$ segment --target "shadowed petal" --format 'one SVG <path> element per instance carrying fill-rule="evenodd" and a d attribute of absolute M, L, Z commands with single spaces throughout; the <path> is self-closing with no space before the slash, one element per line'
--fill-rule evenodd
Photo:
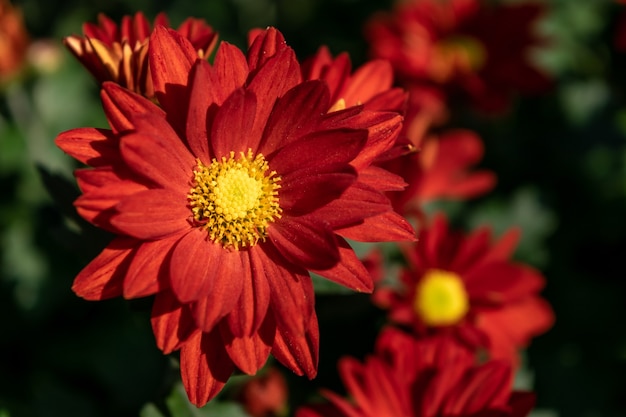
<path fill-rule="evenodd" d="M 181 348 L 180 358 L 181 376 L 190 402 L 199 407 L 204 405 L 219 393 L 235 369 L 233 364 L 224 348 L 224 344 L 218 330 L 210 333 L 196 332 Z"/>
<path fill-rule="evenodd" d="M 230 325 L 224 320 L 221 321 L 219 327 L 225 346 L 226 351 L 233 362 L 242 372 L 251 375 L 255 374 L 266 362 L 270 353 L 276 329 L 273 316 L 272 314 L 267 314 L 261 325 L 256 332 L 248 336 L 243 336 L 239 337 L 232 334 Z"/>
<path fill-rule="evenodd" d="M 294 176 L 287 181 L 281 184 L 279 192 L 279 203 L 284 212 L 295 216 L 305 214 L 315 210 L 329 203 L 337 200 L 347 188 L 355 182 L 356 177 L 352 167 L 346 166 L 342 169 L 338 169 L 334 172 L 322 173 L 317 173 L 308 175 Z"/>
<path fill-rule="evenodd" d="M 138 247 L 137 251 L 130 264 L 124 282 L 123 296 L 127 299 L 143 297 L 162 291 L 169 286 L 167 271 L 167 260 L 171 250 L 179 236 L 176 235 L 169 238 L 152 241 L 145 241 Z"/>
<path fill-rule="evenodd" d="M 405 241 L 416 241 L 416 235 L 414 229 L 405 219 L 397 213 L 392 211 L 388 211 L 381 214 L 366 218 L 360 224 L 338 229 L 336 233 L 348 239 L 365 242 L 382 242 Z"/>
<path fill-rule="evenodd" d="M 119 159 L 119 141 L 112 131 L 104 129 L 86 128 L 77 128 L 60 133 L 55 140 L 55 144 L 65 152 L 82 163 L 93 166 L 110 164 Z"/>
<path fill-rule="evenodd" d="M 372 293 L 374 286 L 372 278 L 370 273 L 356 255 L 348 243 L 343 239 L 339 237 L 337 239 L 340 257 L 340 261 L 334 266 L 328 269 L 322 270 L 311 270 L 314 272 L 326 278 L 353 290 L 360 292 L 365 292 Z"/>
<path fill-rule="evenodd" d="M 269 59 L 256 73 L 252 74 L 253 78 L 248 80 L 248 89 L 256 95 L 257 101 L 257 111 L 253 130 L 255 137 L 259 140 L 268 120 L 268 118 L 278 98 L 286 94 L 288 90 L 296 86 L 300 81 L 300 71 L 299 64 L 292 49 L 286 47 Z"/>
<path fill-rule="evenodd" d="M 313 379 L 317 374 L 317 370 L 319 355 L 319 333 L 317 317 L 314 310 L 309 321 L 304 335 L 298 333 L 294 333 L 289 329 L 284 327 L 277 323 L 277 330 L 271 353 L 280 362 L 296 374 L 301 376 L 306 375 L 309 379 Z"/>
<path fill-rule="evenodd" d="M 225 319 L 229 327 L 232 334 L 237 337 L 250 336 L 257 332 L 266 317 L 270 301 L 270 287 L 266 276 L 262 270 L 262 265 L 256 264 L 256 257 L 252 260 L 250 253 L 259 249 L 254 247 L 247 251 L 240 251 L 243 267 L 242 272 L 238 278 L 243 281 L 242 291 L 235 307 Z"/>
<path fill-rule="evenodd" d="M 184 190 L 185 193 L 189 191 L 194 166 L 196 165 L 195 159 L 165 119 L 151 115 L 144 115 L 132 120 L 137 128 L 137 132 L 127 134 L 121 137 L 121 152 L 125 162 L 136 174 L 152 182 L 155 186 L 171 188 L 175 190 Z"/>
<path fill-rule="evenodd" d="M 221 105 L 230 93 L 243 86 L 248 76 L 248 66 L 246 58 L 239 48 L 226 42 L 222 42 L 216 54 L 213 65 L 217 82 L 217 86 L 216 92 L 212 93 L 216 96 L 216 103 Z"/>
<path fill-rule="evenodd" d="M 221 246 L 208 240 L 206 232 L 199 228 L 193 228 L 178 241 L 173 251 L 169 269 L 169 277 L 172 290 L 180 302 L 187 303 L 195 301 L 208 296 L 212 290 L 213 286 L 215 269 L 219 264 L 221 255 L 224 250 Z"/>
<path fill-rule="evenodd" d="M 234 309 L 238 300 L 240 299 L 244 282 L 247 276 L 244 272 L 241 254 L 237 251 L 231 251 L 223 250 L 220 255 L 211 266 L 214 271 L 212 280 L 213 280 L 211 292 L 205 297 L 192 304 L 192 312 L 197 325 L 205 332 L 212 330 L 216 323 Z"/>
<path fill-rule="evenodd" d="M 277 171 L 285 183 L 289 182 L 290 175 L 304 176 L 322 172 L 334 172 L 348 164 L 362 150 L 368 135 L 365 130 L 339 129 L 334 130 L 314 132 L 282 148 L 273 156 L 269 162 L 272 169 Z"/>
<path fill-rule="evenodd" d="M 262 250 L 251 252 L 251 259 L 254 265 L 258 265 L 269 283 L 271 292 L 270 307 L 274 314 L 276 322 L 283 328 L 288 329 L 292 333 L 304 336 L 308 321 L 310 320 L 314 310 L 314 294 L 312 282 L 306 270 L 292 266 L 283 266 L 284 262 L 281 256 L 271 244 L 266 244 L 261 246 Z"/>
<path fill-rule="evenodd" d="M 134 129 L 134 125 L 128 117 L 144 114 L 152 114 L 159 117 L 165 117 L 163 110 L 152 102 L 144 97 L 120 86 L 119 84 L 111 82 L 105 82 L 101 91 L 101 98 L 104 110 L 110 125 L 114 133 L 119 133 L 132 130 Z"/>
<path fill-rule="evenodd" d="M 243 89 L 238 89 L 229 96 L 217 112 L 213 121 L 211 133 L 211 147 L 213 151 L 213 156 L 219 160 L 223 157 L 228 157 L 230 152 L 234 150 L 236 157 L 241 152 L 246 152 L 248 148 L 257 149 L 256 143 L 260 140 L 260 136 L 254 137 L 251 131 L 255 120 L 256 104 L 256 98 L 253 93 Z"/>
<path fill-rule="evenodd" d="M 115 207 L 118 213 L 111 218 L 111 224 L 124 233 L 140 239 L 159 239 L 174 234 L 184 232 L 190 228 L 188 221 L 191 212 L 186 206 L 186 201 L 184 196 L 168 190 L 155 189 L 137 193 L 125 198 Z"/>
<path fill-rule="evenodd" d="M 326 269 L 335 265 L 339 260 L 339 254 L 334 233 L 319 221 L 316 221 L 308 216 L 292 217 L 287 220 L 274 223 L 268 230 L 270 240 L 283 256 L 293 263 L 307 269 Z"/>
<path fill-rule="evenodd" d="M 72 290 L 79 296 L 87 300 L 102 300 L 119 296 L 122 294 L 123 282 L 129 263 L 133 256 L 137 241 L 131 238 L 125 237 L 119 237 L 114 240 L 93 260 L 78 274 L 73 283 Z"/>
<path fill-rule="evenodd" d="M 198 54 L 189 40 L 174 30 L 165 28 L 158 25 L 154 30 L 149 41 L 149 63 L 156 96 L 160 104 L 166 112 L 176 131 L 183 134 L 186 123 L 189 89 L 187 88 L 189 75 L 192 65 L 198 58 Z"/>
<path fill-rule="evenodd" d="M 164 354 L 168 354 L 181 348 L 181 347 L 197 329 L 189 312 L 189 306 L 181 304 L 177 301 L 174 295 L 169 291 L 158 292 L 155 298 L 151 314 L 151 324 L 158 348 L 162 350 Z"/>
<path fill-rule="evenodd" d="M 271 153 L 275 150 L 286 145 L 299 138 L 312 132 L 318 122 L 318 118 L 310 116 L 324 114 L 329 108 L 329 91 L 321 81 L 308 81 L 294 87 L 277 100 L 267 122 L 263 135 L 262 143 L 259 148 L 259 152 L 266 155 Z"/>

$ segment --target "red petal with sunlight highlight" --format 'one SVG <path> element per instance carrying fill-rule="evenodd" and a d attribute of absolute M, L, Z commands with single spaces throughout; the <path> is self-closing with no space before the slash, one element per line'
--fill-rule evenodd
<path fill-rule="evenodd" d="M 150 37 L 149 62 L 156 97 L 179 133 L 183 131 L 185 124 L 189 93 L 187 88 L 191 67 L 198 58 L 197 52 L 189 41 L 174 30 L 165 28 L 161 26 L 157 26 Z"/>
<path fill-rule="evenodd" d="M 237 89 L 226 100 L 216 113 L 214 118 L 210 136 L 211 140 L 212 156 L 219 160 L 223 157 L 229 158 L 230 152 L 234 152 L 237 157 L 241 152 L 245 154 L 249 148 L 255 149 L 258 147 L 255 142 L 260 140 L 260 134 L 256 136 L 252 133 L 257 106 L 257 101 L 255 96 L 252 92 L 242 89 Z"/>
<path fill-rule="evenodd" d="M 190 228 L 188 221 L 189 213 L 184 196 L 175 193 L 169 190 L 151 189 L 127 197 L 116 206 L 117 213 L 111 220 L 111 224 L 124 233 L 140 239 L 160 239 L 175 234 L 184 232 Z"/>
<path fill-rule="evenodd" d="M 130 121 L 129 116 L 135 117 L 144 114 L 151 114 L 160 117 L 164 117 L 165 113 L 162 109 L 146 98 L 130 91 L 113 82 L 105 82 L 101 91 L 101 97 L 104 111 L 112 129 L 113 133 L 120 133 L 134 129 L 134 124 Z"/>
<path fill-rule="evenodd" d="M 65 152 L 82 163 L 94 166 L 110 164 L 119 158 L 118 144 L 118 140 L 112 132 L 108 130 L 91 128 L 79 128 L 60 133 L 55 140 L 55 144 Z"/>
<path fill-rule="evenodd" d="M 223 249 L 220 245 L 207 241 L 205 230 L 194 228 L 184 235 L 176 244 L 172 252 L 171 260 L 169 264 L 169 279 L 172 291 L 181 303 L 189 303 L 207 297 L 213 289 L 215 266 L 220 262 Z"/>

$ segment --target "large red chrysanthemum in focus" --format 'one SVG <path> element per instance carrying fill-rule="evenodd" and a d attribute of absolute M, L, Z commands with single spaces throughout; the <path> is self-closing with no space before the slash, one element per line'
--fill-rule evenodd
<path fill-rule="evenodd" d="M 138 12 L 133 16 L 123 16 L 120 26 L 102 13 L 98 17 L 98 24 L 87 23 L 83 24 L 83 36 L 69 36 L 64 39 L 64 43 L 70 51 L 95 78 L 100 83 L 111 81 L 116 83 L 148 98 L 154 98 L 154 91 L 148 65 L 148 41 L 153 28 L 143 13 Z M 217 34 L 203 19 L 188 18 L 179 27 L 177 31 L 191 42 L 200 57 L 206 57 L 210 55 L 217 42 Z M 169 21 L 165 13 L 161 13 L 155 18 L 154 26 L 162 26 L 169 27 Z"/>
<path fill-rule="evenodd" d="M 152 324 L 159 348 L 167 353 L 180 349 L 182 379 L 193 404 L 202 405 L 218 393 L 235 369 L 251 375 L 263 366 L 270 353 L 295 372 L 312 378 L 317 371 L 318 333 L 310 271 L 358 291 L 372 291 L 373 281 L 344 238 L 364 240 L 414 240 L 412 227 L 405 221 L 383 215 L 392 212 L 390 201 L 381 193 L 385 179 L 361 181 L 361 172 L 383 151 L 392 147 L 401 128 L 402 117 L 398 113 L 368 111 L 359 106 L 331 112 L 330 93 L 323 81 L 302 81 L 299 63 L 279 32 L 271 28 L 257 35 L 246 55 L 228 43 L 220 44 L 213 65 L 198 57 L 195 47 L 175 30 L 157 27 L 150 39 L 149 57 L 156 97 L 160 106 L 113 83 L 104 83 L 102 99 L 111 130 L 83 128 L 60 133 L 56 142 L 64 151 L 93 168 L 75 172 L 83 195 L 75 202 L 78 212 L 90 222 L 119 236 L 75 278 L 73 290 L 85 299 L 98 300 L 118 296 L 131 298 L 155 295 Z"/>
<path fill-rule="evenodd" d="M 330 391 L 323 391 L 323 395 L 329 400 L 328 404 L 309 406 L 297 410 L 296 417 L 469 417 L 505 416 L 516 417 L 525 417 L 534 406 L 535 398 L 534 393 L 511 391 L 512 370 L 510 364 L 505 361 L 492 360 L 478 366 L 472 353 L 456 343 L 454 339 L 447 337 L 416 339 L 396 329 L 385 329 L 379 335 L 375 354 L 366 357 L 363 363 L 347 356 L 339 361 L 339 371 L 347 391 L 351 397 L 350 401 Z"/>
<path fill-rule="evenodd" d="M 491 242 L 491 232 L 487 226 L 467 235 L 449 230 L 446 218 L 440 214 L 435 216 L 430 226 L 422 229 L 417 237 L 419 243 L 406 248 L 405 253 L 409 265 L 400 275 L 400 286 L 380 285 L 373 294 L 373 300 L 379 306 L 389 310 L 388 319 L 420 335 L 450 333 L 474 349 L 486 349 L 492 358 L 506 359 L 514 363 L 518 363 L 518 350 L 527 346 L 533 337 L 542 334 L 552 326 L 554 319 L 551 307 L 538 294 L 545 284 L 545 280 L 539 272 L 529 266 L 510 260 L 519 236 L 517 229 L 511 230 L 495 243 Z"/>
<path fill-rule="evenodd" d="M 372 57 L 390 60 L 400 80 L 405 83 L 424 83 L 443 87 L 450 92 L 459 89 L 469 96 L 476 106 L 484 111 L 495 112 L 505 110 L 509 103 L 512 93 L 538 93 L 546 91 L 551 85 L 549 77 L 532 63 L 530 55 L 533 49 L 544 45 L 547 41 L 535 33 L 533 26 L 545 11 L 545 5 L 535 2 L 491 6 L 483 4 L 477 0 L 412 0 L 399 2 L 393 13 L 380 13 L 372 17 L 365 29 Z"/>

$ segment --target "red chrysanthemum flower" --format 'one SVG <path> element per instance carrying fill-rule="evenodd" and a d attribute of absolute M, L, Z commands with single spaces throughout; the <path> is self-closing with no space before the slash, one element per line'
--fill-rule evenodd
<path fill-rule="evenodd" d="M 545 10 L 545 5 L 536 2 L 491 6 L 483 5 L 477 0 L 414 0 L 399 3 L 393 13 L 375 15 L 366 26 L 366 36 L 370 44 L 372 56 L 390 60 L 400 79 L 407 83 L 426 83 L 441 86 L 450 91 L 459 89 L 469 96 L 477 107 L 487 111 L 503 111 L 508 105 L 513 92 L 534 93 L 546 91 L 550 85 L 549 78 L 531 62 L 529 54 L 533 49 L 544 45 L 546 41 L 533 31 L 533 26 Z"/>
<path fill-rule="evenodd" d="M 389 194 L 397 211 L 404 214 L 421 218 L 424 204 L 431 201 L 442 199 L 466 199 L 478 196 L 492 189 L 496 182 L 496 177 L 493 172 L 486 170 L 478 170 L 470 171 L 469 168 L 480 161 L 483 155 L 483 144 L 479 137 L 472 131 L 457 129 L 446 131 L 438 135 L 429 135 L 423 142 L 418 151 L 399 157 L 384 164 L 385 168 L 403 177 L 408 186 L 402 191 Z"/>
<path fill-rule="evenodd" d="M 8 0 L 0 0 L 0 83 L 13 77 L 24 65 L 28 47 L 30 40 L 24 24 L 22 13 L 19 9 L 12 6 Z"/>
<path fill-rule="evenodd" d="M 213 65 L 198 57 L 195 47 L 178 32 L 157 26 L 150 39 L 149 57 L 156 97 L 160 106 L 113 83 L 103 83 L 102 101 L 112 130 L 76 129 L 60 134 L 56 141 L 63 150 L 93 168 L 78 170 L 76 176 L 83 195 L 75 202 L 78 212 L 87 220 L 119 236 L 77 276 L 72 289 L 83 298 L 98 300 L 121 295 L 129 299 L 156 294 L 151 320 L 158 347 L 167 353 L 180 349 L 182 379 L 193 404 L 202 405 L 218 393 L 236 368 L 251 375 L 263 366 L 270 353 L 295 372 L 312 378 L 317 370 L 318 332 L 310 271 L 359 291 L 372 291 L 372 279 L 345 239 L 414 240 L 410 224 L 380 215 L 392 212 L 390 201 L 378 189 L 361 180 L 361 171 L 377 157 L 377 153 L 392 146 L 401 128 L 401 116 L 393 112 L 374 112 L 355 107 L 329 113 L 330 95 L 324 81 L 302 81 L 300 67 L 294 53 L 277 30 L 269 29 L 257 36 L 246 54 L 228 43 L 220 44 Z"/>
<path fill-rule="evenodd" d="M 468 417 L 506 416 L 521 417 L 528 415 L 534 405 L 535 397 L 533 393 L 511 391 L 512 368 L 506 361 L 494 360 L 478 365 L 469 351 L 455 343 L 454 339 L 445 337 L 430 338 L 419 340 L 396 329 L 386 329 L 379 335 L 375 354 L 367 357 L 363 363 L 347 356 L 339 361 L 339 371 L 351 401 L 329 391 L 322 391 L 329 403 L 302 408 L 297 411 L 296 417 Z"/>
<path fill-rule="evenodd" d="M 240 403 L 248 415 L 252 417 L 261 417 L 284 416 L 288 414 L 288 389 L 287 382 L 284 375 L 276 367 L 270 367 L 260 375 L 253 376 L 248 380 L 244 382 L 238 390 L 236 397 L 236 401 Z"/>
<path fill-rule="evenodd" d="M 491 358 L 503 358 L 517 363 L 519 349 L 526 347 L 532 338 L 548 330 L 554 322 L 553 312 L 547 302 L 537 295 L 545 283 L 541 274 L 531 267 L 510 260 L 519 235 L 517 229 L 512 229 L 493 245 L 490 241 L 491 233 L 488 227 L 482 228 L 467 236 L 449 230 L 446 218 L 440 214 L 435 216 L 431 225 L 421 230 L 418 239 L 419 243 L 405 249 L 405 253 L 409 266 L 401 273 L 399 286 L 380 286 L 374 291 L 373 300 L 379 306 L 389 310 L 388 316 L 391 321 L 410 329 L 418 335 L 450 333 L 474 348 L 488 349 Z"/>
<path fill-rule="evenodd" d="M 138 12 L 133 16 L 124 16 L 120 26 L 103 14 L 98 15 L 98 25 L 86 22 L 83 26 L 83 37 L 77 36 L 69 36 L 64 39 L 64 43 L 71 52 L 96 79 L 100 83 L 111 81 L 116 83 L 148 98 L 154 98 L 154 91 L 148 63 L 148 42 L 152 28 L 144 13 Z M 179 27 L 177 31 L 191 42 L 200 57 L 207 57 L 212 53 L 217 41 L 217 34 L 203 19 L 188 18 Z M 159 25 L 169 27 L 169 22 L 167 16 L 161 12 L 155 19 L 154 26 Z"/>

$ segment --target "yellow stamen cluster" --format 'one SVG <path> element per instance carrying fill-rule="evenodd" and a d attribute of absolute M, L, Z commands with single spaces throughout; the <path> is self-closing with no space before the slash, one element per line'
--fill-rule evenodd
<path fill-rule="evenodd" d="M 417 286 L 413 305 L 416 312 L 427 325 L 432 326 L 444 326 L 457 324 L 464 318 L 469 309 L 469 299 L 463 283 L 460 277 L 456 273 L 435 269 L 431 269 L 424 274 Z"/>
<path fill-rule="evenodd" d="M 188 197 L 195 224 L 204 228 L 208 232 L 210 239 L 226 248 L 237 249 L 253 246 L 260 240 L 266 240 L 268 224 L 281 217 L 282 210 L 279 205 L 278 194 L 280 177 L 277 176 L 275 171 L 268 172 L 269 166 L 262 154 L 254 155 L 249 148 L 247 153 L 241 152 L 236 160 L 234 152 L 230 152 L 229 158 L 223 157 L 219 161 L 214 158 L 208 166 L 197 160 L 197 166 L 194 172 L 194 181 Z"/>
<path fill-rule="evenodd" d="M 448 81 L 451 77 L 455 76 L 457 72 L 465 73 L 479 71 L 484 65 L 487 58 L 487 53 L 483 44 L 478 40 L 469 36 L 458 35 L 445 38 L 436 44 L 434 51 L 434 57 L 431 63 L 431 76 L 436 80 L 440 82 Z"/>

